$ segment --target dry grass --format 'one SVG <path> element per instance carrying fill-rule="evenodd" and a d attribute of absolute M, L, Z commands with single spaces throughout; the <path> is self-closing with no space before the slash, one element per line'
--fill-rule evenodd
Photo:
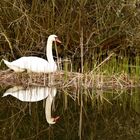
<path fill-rule="evenodd" d="M 39 2 L 38 0 L 28 1 L 8 0 L 0 1 L 0 14 L 1 12 L 0 21 L 0 54 L 1 54 L 0 58 L 6 58 L 11 60 L 15 59 L 24 55 L 32 55 L 45 56 L 43 49 L 45 45 L 45 40 L 50 34 L 54 33 L 61 37 L 64 43 L 63 45 L 65 52 L 60 49 L 62 56 L 66 56 L 75 61 L 76 63 L 80 61 L 81 65 L 79 65 L 82 72 L 87 63 L 88 68 L 93 67 L 92 60 L 94 64 L 97 61 L 101 62 L 102 60 L 97 58 L 102 54 L 111 49 L 116 50 L 121 54 L 126 54 L 129 46 L 131 52 L 133 49 L 137 52 L 139 52 L 140 36 L 139 38 L 140 27 L 139 29 L 140 21 L 139 11 L 137 7 L 135 7 L 136 3 L 134 0 L 119 1 L 117 0 L 107 0 L 103 1 L 99 0 L 90 1 L 92 0 L 80 1 L 79 0 L 73 1 L 74 0 L 67 1 L 63 0 L 51 1 L 42 0 Z M 96 50 L 100 50 L 100 55 Z"/>
<path fill-rule="evenodd" d="M 26 73 L 18 73 L 12 72 L 8 70 L 9 71 L 0 71 L 0 84 L 13 85 L 32 86 L 54 86 L 62 88 L 81 88 L 81 87 L 86 89 L 89 88 L 96 89 L 96 88 L 100 89 L 105 88 L 119 88 L 123 89 L 124 88 L 128 88 L 133 87 L 140 86 L 138 79 L 136 80 L 133 78 L 129 78 L 131 77 L 125 74 L 126 73 L 119 75 L 114 75 L 106 76 L 102 74 L 90 73 L 91 74 L 86 73 L 84 74 L 80 73 L 72 72 L 59 71 L 54 73 L 48 74 L 41 74 L 31 73 L 29 74 L 25 72 Z"/>

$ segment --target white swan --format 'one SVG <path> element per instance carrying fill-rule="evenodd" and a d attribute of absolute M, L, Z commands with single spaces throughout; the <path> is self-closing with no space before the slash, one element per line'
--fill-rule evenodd
<path fill-rule="evenodd" d="M 35 72 L 39 73 L 42 72 L 46 73 L 53 72 L 57 70 L 57 66 L 53 58 L 52 49 L 52 45 L 54 41 L 61 43 L 61 42 L 56 35 L 51 35 L 48 37 L 46 49 L 47 60 L 37 57 L 33 56 L 29 56 L 25 57 L 25 56 L 11 62 L 9 62 L 3 59 L 4 62 L 7 66 L 8 67 L 16 72 L 22 72 L 27 70 L 27 72 Z"/>

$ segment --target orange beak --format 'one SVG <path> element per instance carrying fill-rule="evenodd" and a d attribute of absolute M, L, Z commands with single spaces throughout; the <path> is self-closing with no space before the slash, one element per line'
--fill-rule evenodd
<path fill-rule="evenodd" d="M 55 41 L 61 44 L 62 43 L 58 38 L 57 36 L 55 39 Z"/>
<path fill-rule="evenodd" d="M 60 116 L 58 116 L 54 118 L 54 122 L 58 122 L 56 121 L 59 120 Z"/>

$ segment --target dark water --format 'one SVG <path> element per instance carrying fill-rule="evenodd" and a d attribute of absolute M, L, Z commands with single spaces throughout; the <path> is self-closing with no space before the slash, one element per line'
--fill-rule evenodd
<path fill-rule="evenodd" d="M 0 139 L 3 140 L 68 140 L 76 140 L 78 139 L 89 140 L 140 140 L 140 89 L 112 90 L 98 90 L 72 89 L 60 89 L 44 87 L 27 87 L 29 88 L 17 87 L 12 88 L 10 87 L 2 87 L 0 95 Z M 55 124 L 55 120 L 52 118 L 57 118 Z"/>

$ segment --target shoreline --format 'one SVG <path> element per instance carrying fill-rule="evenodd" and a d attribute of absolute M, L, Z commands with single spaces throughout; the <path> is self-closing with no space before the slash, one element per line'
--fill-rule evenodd
<path fill-rule="evenodd" d="M 13 85 L 32 86 L 55 86 L 59 88 L 74 88 L 79 89 L 77 88 L 92 89 L 107 89 L 122 89 L 131 88 L 140 87 L 140 79 L 128 75 L 124 73 L 120 74 L 113 74 L 109 76 L 104 74 L 90 73 L 83 73 L 85 74 L 74 72 L 58 71 L 54 73 L 47 74 L 41 73 L 25 73 L 27 72 L 20 73 L 16 73 L 12 71 L 9 70 L 3 71 L 0 70 L 0 85 L 2 86 L 3 84 L 8 85 Z"/>

